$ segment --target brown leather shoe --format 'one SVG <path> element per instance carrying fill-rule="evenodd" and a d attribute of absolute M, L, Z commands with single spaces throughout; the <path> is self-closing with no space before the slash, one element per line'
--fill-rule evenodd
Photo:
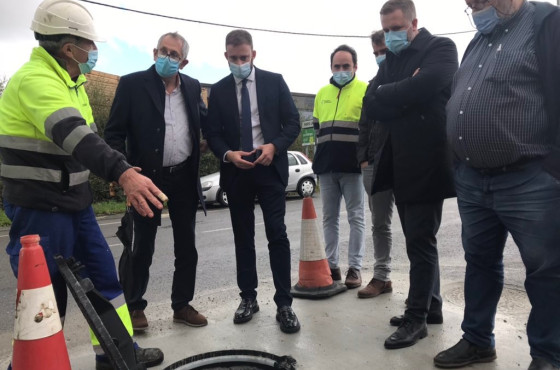
<path fill-rule="evenodd" d="M 130 312 L 130 316 L 133 329 L 133 330 L 138 331 L 145 331 L 148 327 L 148 322 L 143 310 L 134 310 Z"/>
<path fill-rule="evenodd" d="M 173 321 L 178 323 L 182 323 L 193 327 L 197 327 L 206 326 L 208 323 L 206 318 L 191 306 L 187 305 L 179 310 L 175 311 L 173 317 Z"/>
<path fill-rule="evenodd" d="M 340 268 L 332 268 L 330 269 L 331 273 L 331 276 L 334 281 L 340 281 L 341 279 L 341 272 Z"/>
<path fill-rule="evenodd" d="M 345 284 L 349 290 L 350 289 L 357 288 L 361 286 L 362 282 L 360 271 L 351 267 L 350 267 L 347 272 L 346 278 L 345 280 Z"/>
<path fill-rule="evenodd" d="M 372 298 L 384 293 L 388 293 L 392 292 L 392 282 L 390 281 L 386 282 L 373 278 L 364 289 L 359 290 L 357 294 L 359 298 Z"/>

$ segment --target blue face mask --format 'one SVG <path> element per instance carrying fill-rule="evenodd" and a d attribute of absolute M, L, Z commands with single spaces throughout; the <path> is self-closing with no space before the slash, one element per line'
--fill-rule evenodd
<path fill-rule="evenodd" d="M 238 65 L 233 63 L 229 63 L 229 67 L 231 72 L 235 77 L 239 79 L 244 79 L 246 78 L 250 75 L 252 68 L 251 64 L 252 63 L 248 62 L 241 65 Z"/>
<path fill-rule="evenodd" d="M 159 56 L 155 63 L 155 67 L 157 72 L 160 76 L 164 78 L 168 78 L 173 76 L 178 73 L 179 69 L 180 62 L 172 60 L 168 57 L 163 57 Z"/>
<path fill-rule="evenodd" d="M 384 55 L 380 55 L 376 57 L 376 61 L 378 65 L 378 66 L 385 60 L 386 56 L 386 54 L 382 54 Z"/>
<path fill-rule="evenodd" d="M 500 19 L 495 8 L 491 6 L 487 8 L 472 14 L 473 21 L 478 31 L 483 34 L 488 34 L 492 32 L 496 26 L 500 21 Z"/>
<path fill-rule="evenodd" d="M 385 43 L 387 47 L 393 54 L 397 55 L 409 46 L 407 35 L 407 30 L 400 31 L 393 31 L 385 32 Z"/>
<path fill-rule="evenodd" d="M 343 86 L 350 81 L 353 77 L 352 72 L 350 71 L 336 71 L 338 72 L 333 72 L 333 79 L 339 86 Z"/>
<path fill-rule="evenodd" d="M 79 62 L 75 59 L 74 59 L 78 64 L 79 69 L 81 74 L 86 74 L 91 72 L 94 68 L 98 59 L 98 50 L 96 49 L 92 49 L 86 52 L 88 52 L 88 58 L 87 62 L 83 63 Z M 74 44 L 77 48 L 85 52 L 86 50 L 81 48 L 78 46 Z"/>

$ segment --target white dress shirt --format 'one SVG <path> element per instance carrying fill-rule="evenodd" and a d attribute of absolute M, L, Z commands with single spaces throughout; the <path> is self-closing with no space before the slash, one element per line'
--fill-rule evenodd
<path fill-rule="evenodd" d="M 177 75 L 178 83 L 175 89 L 170 93 L 165 93 L 165 108 L 164 112 L 165 126 L 165 133 L 163 157 L 163 166 L 166 167 L 177 165 L 185 161 L 192 153 L 193 144 L 189 129 L 188 115 L 184 98 L 180 88 L 181 80 Z"/>
<path fill-rule="evenodd" d="M 252 131 L 253 143 L 253 149 L 254 149 L 264 144 L 264 140 L 261 129 L 260 122 L 260 118 L 258 108 L 258 104 L 256 88 L 255 73 L 255 68 L 253 67 L 251 72 L 247 79 L 246 85 L 249 93 L 251 110 Z M 238 104 L 238 108 L 240 116 L 241 116 L 241 98 L 242 80 L 234 76 L 235 81 L 236 85 L 236 92 Z M 240 118 L 241 123 L 241 117 Z"/>

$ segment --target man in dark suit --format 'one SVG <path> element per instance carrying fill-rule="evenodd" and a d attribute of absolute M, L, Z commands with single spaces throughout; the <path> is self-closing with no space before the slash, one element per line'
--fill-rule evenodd
<path fill-rule="evenodd" d="M 256 196 L 262 209 L 268 243 L 270 261 L 276 292 L 274 298 L 277 308 L 277 319 L 283 332 L 290 333 L 299 331 L 301 325 L 291 307 L 291 267 L 290 246 L 284 221 L 285 211 L 285 190 L 288 178 L 288 167 L 287 150 L 300 133 L 299 115 L 287 86 L 281 75 L 257 69 L 252 65 L 257 52 L 253 48 L 251 35 L 246 30 L 234 30 L 227 35 L 225 56 L 233 73 L 213 85 L 210 93 L 207 125 L 203 126 L 203 132 L 211 149 L 221 162 L 220 186 L 227 192 L 236 250 L 237 280 L 242 300 L 234 316 L 234 323 L 248 322 L 259 309 L 256 298 L 258 285 L 254 236 L 254 200 Z"/>
<path fill-rule="evenodd" d="M 207 326 L 207 319 L 188 303 L 193 299 L 198 256 L 195 244 L 195 220 L 199 201 L 203 203 L 199 177 L 200 137 L 200 126 L 206 115 L 206 108 L 201 99 L 200 82 L 178 72 L 187 64 L 188 44 L 182 36 L 176 33 L 167 33 L 160 37 L 157 47 L 153 52 L 155 64 L 147 70 L 124 76 L 120 79 L 105 132 L 105 139 L 110 146 L 126 154 L 130 163 L 137 167 L 169 196 L 168 208 L 173 230 L 175 262 L 171 299 L 171 306 L 174 311 L 173 320 L 191 326 Z M 125 261 L 124 268 L 128 272 L 120 276 L 134 329 L 144 330 L 149 326 L 144 311 L 148 303 L 143 297 L 147 288 L 149 277 L 149 269 L 154 251 L 157 228 L 161 223 L 161 211 L 154 209 L 155 216 L 151 219 L 134 212 L 134 238 L 132 255 Z"/>
<path fill-rule="evenodd" d="M 362 117 L 370 121 L 373 140 L 372 145 L 374 153 L 371 195 L 392 188 L 406 241 L 407 254 L 410 261 L 410 282 L 407 307 L 404 316 L 395 316 L 390 321 L 391 325 L 400 326 L 385 342 L 385 348 L 393 349 L 411 346 L 427 335 L 427 324 L 442 323 L 442 300 L 440 294 L 439 266 L 436 235 L 441 223 L 443 199 L 455 196 L 451 167 L 451 160 L 446 138 L 445 106 L 449 97 L 452 78 L 458 67 L 457 49 L 450 39 L 433 36 L 424 28 L 418 29 L 414 3 L 410 0 L 389 0 L 381 8 L 381 21 L 388 50 L 385 61 L 381 64 L 377 75 L 368 88 L 364 100 Z"/>

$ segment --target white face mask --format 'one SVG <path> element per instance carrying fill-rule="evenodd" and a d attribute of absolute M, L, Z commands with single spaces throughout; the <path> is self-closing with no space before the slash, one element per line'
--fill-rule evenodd
<path fill-rule="evenodd" d="M 93 48 L 88 51 L 85 50 L 74 44 L 73 43 L 74 46 L 83 51 L 88 53 L 88 59 L 85 63 L 81 63 L 74 58 L 72 59 L 77 62 L 81 74 L 86 74 L 91 72 L 94 68 L 96 64 L 98 57 L 98 50 Z"/>

